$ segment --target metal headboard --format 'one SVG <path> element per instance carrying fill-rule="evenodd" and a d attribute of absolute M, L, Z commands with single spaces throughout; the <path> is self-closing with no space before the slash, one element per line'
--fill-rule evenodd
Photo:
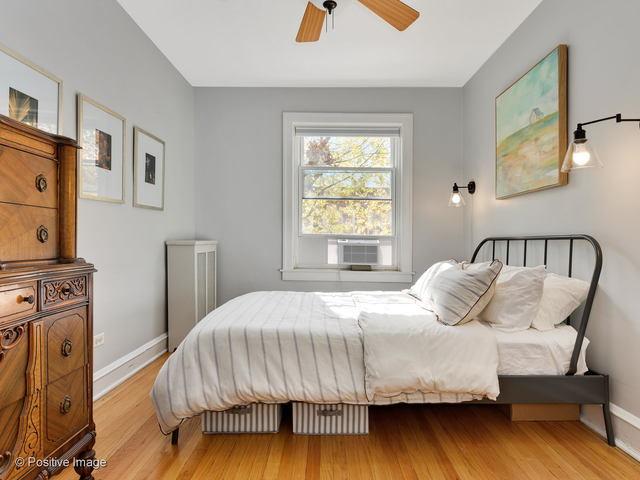
<path fill-rule="evenodd" d="M 598 242 L 592 236 L 581 234 L 568 235 L 529 236 L 509 237 L 490 237 L 486 238 L 479 243 L 474 252 L 471 261 L 473 263 L 484 245 L 490 242 L 492 243 L 492 259 L 495 259 L 496 249 L 496 242 L 506 242 L 506 258 L 505 264 L 509 264 L 510 248 L 511 242 L 524 242 L 523 255 L 523 266 L 527 265 L 527 243 L 535 241 L 544 241 L 544 265 L 547 266 L 547 255 L 549 242 L 554 241 L 569 241 L 568 277 L 571 277 L 573 270 L 573 250 L 575 241 L 584 241 L 591 245 L 594 251 L 595 259 L 595 263 L 587 298 L 585 303 L 581 321 L 577 328 L 577 335 L 567 375 L 574 375 L 577 370 L 577 364 L 584 338 L 602 267 L 602 251 Z"/>

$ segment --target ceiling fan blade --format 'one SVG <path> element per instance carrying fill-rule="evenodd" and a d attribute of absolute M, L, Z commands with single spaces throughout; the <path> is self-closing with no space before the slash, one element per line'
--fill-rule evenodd
<path fill-rule="evenodd" d="M 398 0 L 359 0 L 364 6 L 368 8 L 384 20 L 400 31 L 403 31 L 407 28 L 419 17 L 420 13 L 411 7 Z"/>
<path fill-rule="evenodd" d="M 325 19 L 326 11 L 316 7 L 312 2 L 308 2 L 296 39 L 296 42 L 314 42 L 319 40 L 321 32 Z"/>

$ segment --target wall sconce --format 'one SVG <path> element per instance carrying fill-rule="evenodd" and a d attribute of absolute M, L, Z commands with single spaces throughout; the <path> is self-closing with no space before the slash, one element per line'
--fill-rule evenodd
<path fill-rule="evenodd" d="M 454 183 L 448 206 L 451 207 L 460 207 L 465 205 L 465 201 L 459 191 L 461 189 L 467 189 L 469 194 L 473 195 L 476 190 L 476 185 L 475 181 L 471 181 L 465 186 L 458 186 L 457 183 Z"/>
<path fill-rule="evenodd" d="M 574 138 L 567 151 L 561 169 L 562 172 L 568 172 L 571 170 L 593 167 L 602 167 L 604 166 L 593 147 L 588 142 L 583 126 L 587 125 L 615 119 L 616 123 L 627 122 L 638 122 L 640 125 L 640 119 L 623 119 L 621 113 L 616 115 L 603 118 L 583 123 L 578 123 L 577 128 L 574 132 Z"/>

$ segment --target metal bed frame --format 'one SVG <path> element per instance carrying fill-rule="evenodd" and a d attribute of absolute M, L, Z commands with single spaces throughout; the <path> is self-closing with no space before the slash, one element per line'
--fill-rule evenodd
<path fill-rule="evenodd" d="M 577 335 L 567 375 L 499 375 L 500 394 L 495 401 L 486 399 L 473 401 L 472 403 L 499 404 L 555 404 L 559 403 L 572 404 L 592 404 L 601 405 L 603 413 L 608 445 L 615 446 L 615 441 L 609 405 L 609 376 L 590 371 L 583 375 L 576 375 L 578 360 L 585 334 L 602 267 L 602 252 L 599 243 L 591 236 L 579 234 L 567 235 L 498 237 L 487 237 L 479 243 L 470 261 L 474 263 L 485 244 L 492 242 L 492 260 L 496 259 L 496 242 L 506 242 L 506 253 L 505 264 L 509 264 L 510 256 L 510 247 L 512 242 L 524 242 L 523 255 L 523 266 L 527 265 L 527 247 L 530 242 L 544 241 L 544 264 L 547 265 L 548 242 L 569 241 L 568 277 L 573 274 L 574 244 L 577 240 L 586 242 L 594 249 L 595 263 L 590 285 L 581 320 L 578 325 L 569 318 L 566 322 L 577 329 Z M 179 436 L 179 428 L 172 432 L 171 443 L 177 445 Z"/>
<path fill-rule="evenodd" d="M 615 440 L 610 412 L 609 395 L 609 376 L 590 371 L 583 375 L 576 375 L 577 365 L 588 323 L 602 267 L 602 252 L 599 243 L 589 235 L 575 234 L 573 235 L 525 236 L 505 237 L 488 237 L 481 241 L 474 251 L 471 262 L 475 262 L 483 247 L 490 242 L 492 246 L 492 259 L 496 260 L 496 242 L 506 243 L 506 253 L 505 264 L 509 264 L 510 256 L 510 247 L 512 242 L 523 242 L 523 266 L 527 266 L 527 247 L 530 242 L 544 242 L 544 264 L 547 265 L 548 242 L 569 241 L 568 276 L 571 277 L 573 272 L 574 246 L 575 241 L 584 241 L 593 248 L 595 260 L 590 286 L 580 322 L 568 318 L 566 322 L 576 328 L 577 335 L 567 374 L 563 376 L 553 375 L 499 375 L 500 393 L 496 401 L 486 400 L 476 401 L 480 403 L 516 404 L 547 403 L 588 404 L 601 405 L 603 413 L 608 445 L 615 446 Z"/>

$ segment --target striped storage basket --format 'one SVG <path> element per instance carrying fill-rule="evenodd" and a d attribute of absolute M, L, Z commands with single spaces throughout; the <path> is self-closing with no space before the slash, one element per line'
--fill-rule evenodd
<path fill-rule="evenodd" d="M 353 435 L 369 433 L 368 414 L 368 405 L 334 404 L 312 404 L 300 402 L 293 402 L 292 406 L 293 412 L 293 432 L 297 434 L 320 435 Z"/>
<path fill-rule="evenodd" d="M 213 411 L 207 411 L 202 414 L 202 431 L 207 434 L 228 433 L 274 433 L 278 432 L 282 415 L 282 406 L 279 404 L 265 404 L 257 403 L 244 406 L 238 406 L 228 410 L 219 412 Z"/>

